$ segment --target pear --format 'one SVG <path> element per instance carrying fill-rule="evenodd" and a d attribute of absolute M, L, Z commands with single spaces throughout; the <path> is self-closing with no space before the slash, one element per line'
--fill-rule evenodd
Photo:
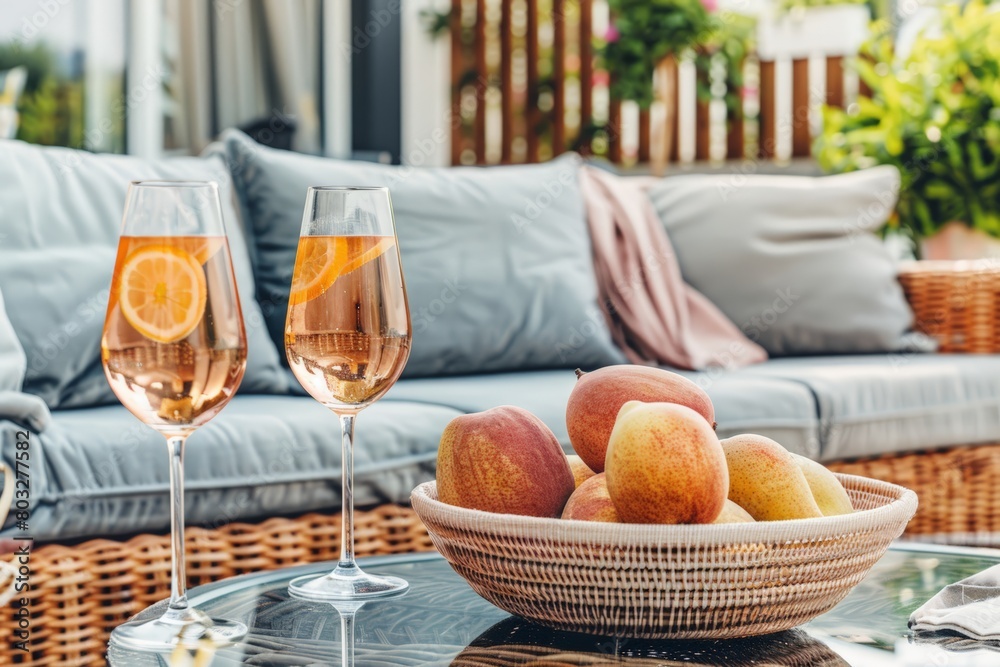
<path fill-rule="evenodd" d="M 746 523 L 755 522 L 754 518 L 744 509 L 732 501 L 727 499 L 722 511 L 719 515 L 712 523 L 716 524 L 737 523 Z"/>
<path fill-rule="evenodd" d="M 743 508 L 757 521 L 767 521 L 822 517 L 823 513 L 819 507 L 804 473 L 791 453 L 774 440 L 761 435 L 746 434 L 735 436 L 721 441 L 729 471 L 729 499 Z"/>
<path fill-rule="evenodd" d="M 797 454 L 791 454 L 804 474 L 812 492 L 814 498 L 824 516 L 834 516 L 854 513 L 854 509 L 849 496 L 837 477 L 823 465 L 808 458 Z"/>
<path fill-rule="evenodd" d="M 699 413 L 685 406 L 669 403 L 644 403 L 631 400 L 621 408 L 608 444 L 605 472 L 609 494 L 622 522 L 675 524 L 686 523 L 710 523 L 717 518 L 725 503 L 729 482 L 725 456 L 710 423 Z"/>

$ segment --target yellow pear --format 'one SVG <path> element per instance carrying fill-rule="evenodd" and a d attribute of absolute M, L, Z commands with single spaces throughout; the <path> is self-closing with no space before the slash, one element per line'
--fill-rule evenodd
<path fill-rule="evenodd" d="M 769 437 L 744 433 L 721 441 L 729 471 L 730 482 L 728 498 L 743 508 L 757 521 L 767 521 L 822 517 L 823 514 L 814 498 L 806 477 L 790 452 Z"/>
<path fill-rule="evenodd" d="M 803 456 L 792 454 L 796 462 L 804 474 L 812 492 L 814 498 L 824 516 L 833 516 L 853 513 L 854 509 L 849 496 L 837 477 L 823 465 Z"/>
<path fill-rule="evenodd" d="M 731 500 L 727 499 L 722 511 L 719 515 L 712 523 L 716 524 L 739 523 L 744 523 L 755 522 L 754 518 L 744 509 Z"/>

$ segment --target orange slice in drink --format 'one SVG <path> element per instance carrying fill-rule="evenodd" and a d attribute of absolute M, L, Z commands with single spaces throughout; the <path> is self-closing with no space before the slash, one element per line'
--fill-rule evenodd
<path fill-rule="evenodd" d="M 180 248 L 193 255 L 199 264 L 203 265 L 221 249 L 225 243 L 225 238 L 221 236 L 156 236 L 140 237 L 130 238 L 131 245 L 130 250 L 134 251 L 141 247 L 153 245 L 168 245 Z"/>
<path fill-rule="evenodd" d="M 305 303 L 323 294 L 339 277 L 357 269 L 375 259 L 394 246 L 395 240 L 391 237 L 340 237 L 317 236 L 300 238 L 300 245 L 297 253 L 289 301 L 290 305 Z"/>
<path fill-rule="evenodd" d="M 181 248 L 168 245 L 149 245 L 138 248 L 128 256 L 121 269 L 119 303 L 123 316 L 141 335 L 160 343 L 172 343 L 187 337 L 201 322 L 206 303 L 206 282 L 204 272 L 194 255 Z"/>

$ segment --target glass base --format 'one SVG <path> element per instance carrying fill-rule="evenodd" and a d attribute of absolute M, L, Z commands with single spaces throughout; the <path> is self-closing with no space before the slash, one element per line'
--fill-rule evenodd
<path fill-rule="evenodd" d="M 331 573 L 324 575 L 309 575 L 293 579 L 289 585 L 289 592 L 292 597 L 306 600 L 322 602 L 352 600 L 361 600 L 401 594 L 407 590 L 409 585 L 405 580 L 395 577 L 380 577 L 366 574 L 355 565 L 351 567 L 338 567 Z"/>
<path fill-rule="evenodd" d="M 152 652 L 170 651 L 179 646 L 195 648 L 205 643 L 220 646 L 241 640 L 248 632 L 247 626 L 242 623 L 225 619 L 211 618 L 197 609 L 170 609 L 161 617 L 149 620 L 127 622 L 114 629 L 110 641 L 112 645 L 139 651 Z"/>

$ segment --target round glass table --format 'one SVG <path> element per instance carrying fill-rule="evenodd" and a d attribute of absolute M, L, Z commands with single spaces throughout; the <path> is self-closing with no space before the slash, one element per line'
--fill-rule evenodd
<path fill-rule="evenodd" d="M 342 665 L 413 666 L 436 665 L 484 666 L 529 665 L 727 665 L 907 667 L 1000 665 L 1000 651 L 953 636 L 935 636 L 929 639 L 907 636 L 908 614 L 945 586 L 1000 562 L 1000 551 L 903 544 L 893 547 L 856 589 L 832 611 L 795 630 L 744 640 L 684 642 L 610 638 L 557 632 L 511 616 L 482 599 L 435 553 L 364 559 L 364 567 L 375 574 L 404 577 L 411 587 L 403 596 L 373 600 L 358 607 L 340 607 L 289 598 L 286 585 L 296 576 L 329 570 L 330 564 L 315 564 L 243 576 L 192 589 L 191 602 L 209 614 L 243 621 L 251 630 L 240 644 L 182 654 L 160 655 L 110 648 L 108 658 L 114 667 L 192 665 L 206 666 L 255 665 L 294 666 Z M 136 618 L 154 617 L 162 612 L 162 602 L 141 612 Z"/>

